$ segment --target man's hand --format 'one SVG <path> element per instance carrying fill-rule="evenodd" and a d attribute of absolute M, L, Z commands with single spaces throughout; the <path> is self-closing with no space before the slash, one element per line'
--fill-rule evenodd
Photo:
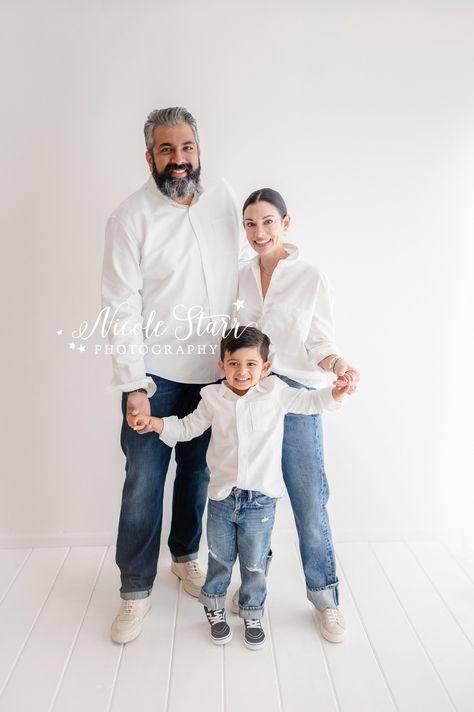
<path fill-rule="evenodd" d="M 127 424 L 133 429 L 135 425 L 133 417 L 141 413 L 146 416 L 151 414 L 150 402 L 147 395 L 142 392 L 133 392 L 128 394 L 127 403 Z M 142 434 L 154 431 L 149 424 L 145 424 L 135 431 Z"/>

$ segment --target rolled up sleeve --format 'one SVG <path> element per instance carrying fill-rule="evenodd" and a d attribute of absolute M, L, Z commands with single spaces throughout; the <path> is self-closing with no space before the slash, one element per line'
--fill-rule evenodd
<path fill-rule="evenodd" d="M 334 316 L 333 291 L 328 279 L 324 274 L 320 274 L 318 281 L 313 311 L 310 328 L 305 344 L 309 357 L 315 365 L 319 364 L 323 359 L 332 354 L 338 354 L 339 350 L 335 341 L 334 324 Z"/>

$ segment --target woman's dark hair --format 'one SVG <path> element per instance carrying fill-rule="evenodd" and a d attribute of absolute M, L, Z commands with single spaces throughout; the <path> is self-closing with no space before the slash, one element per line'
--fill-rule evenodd
<path fill-rule="evenodd" d="M 261 357 L 265 363 L 268 359 L 270 341 L 269 337 L 256 328 L 249 326 L 239 326 L 231 331 L 228 335 L 221 340 L 220 347 L 220 354 L 222 362 L 226 352 L 231 354 L 241 348 L 258 346 Z"/>
<path fill-rule="evenodd" d="M 243 206 L 242 213 L 243 214 L 248 206 L 264 201 L 273 205 L 278 211 L 282 219 L 287 216 L 287 210 L 285 202 L 280 193 L 270 188 L 262 188 L 251 193 L 246 200 Z"/>

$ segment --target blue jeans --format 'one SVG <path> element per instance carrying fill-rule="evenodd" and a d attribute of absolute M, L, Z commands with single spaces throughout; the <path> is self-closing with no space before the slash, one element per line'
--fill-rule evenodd
<path fill-rule="evenodd" d="M 324 466 L 322 422 L 320 415 L 302 415 L 289 413 L 285 416 L 282 464 L 284 480 L 291 502 L 298 534 L 301 557 L 305 576 L 308 599 L 320 610 L 330 607 L 337 607 L 339 602 L 335 555 L 326 505 L 329 497 L 329 489 Z M 296 388 L 307 387 L 284 376 L 277 376 L 289 385 Z"/>
<path fill-rule="evenodd" d="M 126 477 L 123 489 L 117 543 L 116 562 L 121 572 L 121 597 L 125 599 L 145 598 L 150 594 L 156 574 L 161 535 L 164 486 L 171 455 L 171 448 L 164 444 L 156 433 L 140 435 L 128 426 L 125 418 L 126 412 L 127 394 L 123 394 L 122 402 L 123 422 L 121 436 L 121 445 L 126 458 Z M 176 470 L 173 493 L 171 527 L 168 542 L 173 561 L 184 562 L 197 558 L 202 528 L 202 518 L 207 498 L 209 471 L 206 465 L 206 453 L 210 437 L 210 429 L 202 435 L 188 442 L 178 443 L 175 448 Z M 150 399 L 151 414 L 157 416 L 175 415 L 183 417 L 193 411 L 199 402 L 202 385 L 178 383 L 152 375 L 158 389 Z"/>
<path fill-rule="evenodd" d="M 243 618 L 262 618 L 264 611 L 264 604 L 266 597 L 266 570 L 274 521 L 276 500 L 256 491 L 242 490 L 234 487 L 228 497 L 221 501 L 209 500 L 208 506 L 207 534 L 209 551 L 207 577 L 199 597 L 200 602 L 212 610 L 224 608 L 226 595 L 237 554 L 239 555 L 241 582 L 239 602 L 239 615 Z"/>

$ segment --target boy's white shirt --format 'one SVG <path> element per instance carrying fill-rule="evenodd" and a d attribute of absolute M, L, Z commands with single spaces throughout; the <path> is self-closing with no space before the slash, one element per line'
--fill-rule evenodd
<path fill-rule="evenodd" d="M 241 325 L 253 324 L 270 337 L 270 359 L 273 371 L 308 386 L 319 387 L 327 384 L 327 375 L 317 364 L 329 355 L 340 353 L 334 335 L 333 300 L 331 284 L 325 274 L 312 265 L 299 258 L 299 252 L 296 246 L 290 243 L 283 243 L 289 257 L 279 261 L 273 273 L 269 288 L 264 300 L 262 292 L 259 262 L 259 255 L 241 263 L 239 269 L 239 299 L 244 303 L 234 314 Z"/>
<path fill-rule="evenodd" d="M 281 466 L 282 445 L 284 429 L 284 416 L 289 412 L 309 415 L 340 408 L 342 404 L 332 397 L 331 388 L 314 391 L 292 388 L 276 376 L 267 376 L 241 396 L 236 395 L 226 382 L 206 386 L 201 391 L 201 400 L 195 411 L 182 419 L 172 416 L 163 418 L 164 426 L 160 438 L 166 444 L 173 447 L 177 442 L 193 439 L 212 426 L 211 438 L 207 454 L 207 462 L 211 472 L 209 498 L 220 501 L 227 497 L 234 486 L 244 490 L 256 490 L 276 499 L 284 494 L 284 484 Z"/>

